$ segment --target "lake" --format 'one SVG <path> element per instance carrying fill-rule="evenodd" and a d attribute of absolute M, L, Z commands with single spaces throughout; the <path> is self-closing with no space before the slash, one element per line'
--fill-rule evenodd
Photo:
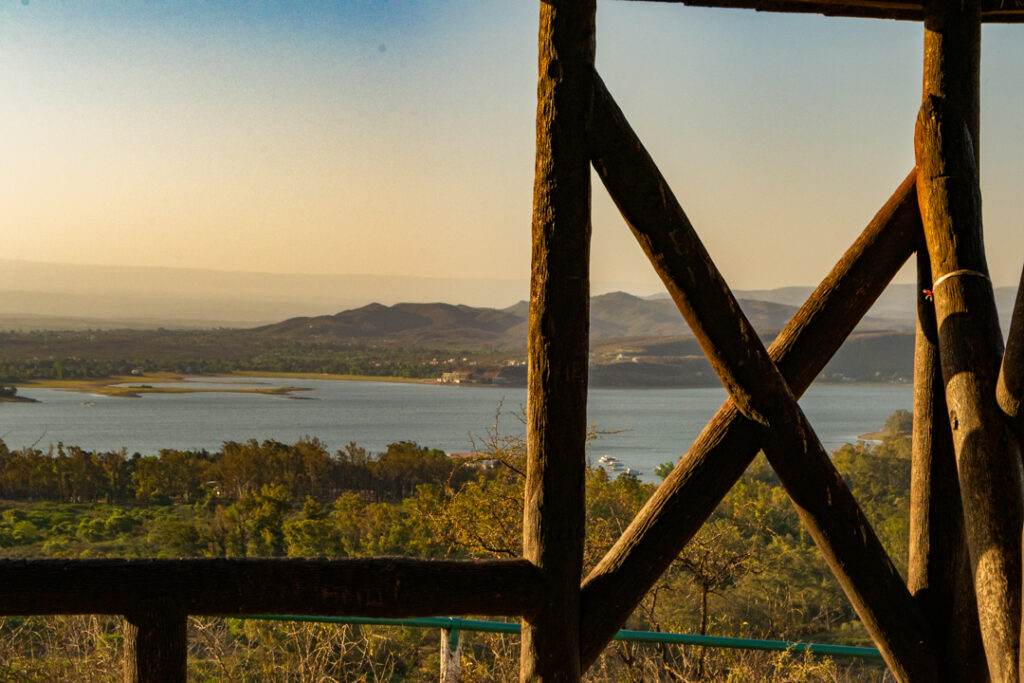
<path fill-rule="evenodd" d="M 498 433 L 519 436 L 525 431 L 519 417 L 525 405 L 525 389 L 375 382 L 264 378 L 203 378 L 187 381 L 196 386 L 302 386 L 310 389 L 295 395 L 300 398 L 236 393 L 148 394 L 140 398 L 117 398 L 48 389 L 19 389 L 19 393 L 40 403 L 0 403 L 0 437 L 11 449 L 36 444 L 40 449 L 61 442 L 92 450 L 127 449 L 128 453 L 156 454 L 160 448 L 217 450 L 225 440 L 270 439 L 291 443 L 307 435 L 319 437 L 333 451 L 352 441 L 371 451 L 382 451 L 388 443 L 405 440 L 451 452 L 473 451 L 473 440 L 483 441 L 499 413 Z M 653 468 L 659 463 L 673 461 L 683 454 L 726 397 L 725 389 L 594 389 L 589 392 L 588 421 L 606 433 L 590 443 L 590 456 L 595 465 L 599 456 L 609 453 L 637 471 L 644 481 L 654 481 Z M 800 403 L 828 451 L 857 439 L 857 435 L 878 430 L 894 409 L 912 409 L 912 386 L 821 384 L 810 387 Z"/>

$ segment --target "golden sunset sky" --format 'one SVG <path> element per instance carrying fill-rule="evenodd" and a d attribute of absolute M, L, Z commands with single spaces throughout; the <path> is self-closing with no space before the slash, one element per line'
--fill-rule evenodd
<path fill-rule="evenodd" d="M 536 77 L 537 3 L 523 0 L 470 0 L 299 2 L 0 1 L 0 258 L 78 264 L 166 266 L 237 271 L 522 279 L 528 274 Z M 913 127 L 919 101 L 923 27 L 916 23 L 769 14 L 599 0 L 597 68 L 663 171 L 731 286 L 744 289 L 817 284 L 913 165 Z M 1024 134 L 1024 26 L 987 26 L 984 31 L 982 177 L 990 268 L 996 285 L 1016 284 L 1024 257 Z M 657 291 L 658 281 L 595 179 L 593 280 L 640 293 Z"/>

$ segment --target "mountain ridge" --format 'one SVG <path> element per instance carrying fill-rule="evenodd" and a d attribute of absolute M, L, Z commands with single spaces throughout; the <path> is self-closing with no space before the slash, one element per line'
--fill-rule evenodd
<path fill-rule="evenodd" d="M 329 315 L 297 317 L 254 328 L 255 333 L 281 339 L 329 342 L 347 339 L 380 339 L 407 344 L 471 342 L 518 348 L 525 347 L 528 321 L 528 305 L 524 300 L 503 309 L 441 303 L 400 303 L 388 306 L 377 302 Z M 591 338 L 597 340 L 618 338 L 693 337 L 671 300 L 647 299 L 623 292 L 595 295 L 591 300 Z M 799 308 L 795 305 L 740 298 L 739 304 L 755 329 L 762 333 L 780 331 Z M 891 322 L 867 318 L 861 325 L 861 331 L 893 329 Z"/>

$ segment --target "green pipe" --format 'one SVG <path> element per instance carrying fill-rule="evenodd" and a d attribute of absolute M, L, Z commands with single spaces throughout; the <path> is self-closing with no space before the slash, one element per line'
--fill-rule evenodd
<path fill-rule="evenodd" d="M 877 648 L 768 640 L 629 630 L 619 630 L 614 640 L 634 642 L 661 643 L 737 649 L 780 651 L 826 656 L 883 659 Z M 385 618 L 341 617 L 294 615 L 248 615 L 235 618 L 286 621 L 337 623 L 360 625 L 383 625 L 447 629 L 452 632 L 451 638 L 456 639 L 459 630 L 519 634 L 521 625 L 516 622 L 498 622 L 471 620 L 452 617 L 428 617 L 399 619 Z"/>
<path fill-rule="evenodd" d="M 880 652 L 876 648 L 783 641 L 746 639 L 741 638 L 643 631 L 619 630 L 614 639 L 623 641 L 665 643 L 754 650 L 769 650 L 832 656 L 882 659 Z"/>

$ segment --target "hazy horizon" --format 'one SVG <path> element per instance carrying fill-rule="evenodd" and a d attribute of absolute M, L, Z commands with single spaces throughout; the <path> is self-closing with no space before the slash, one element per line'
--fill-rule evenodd
<path fill-rule="evenodd" d="M 528 279 L 468 278 L 436 278 L 404 276 L 255 273 L 147 266 L 95 266 L 0 259 L 0 269 L 6 276 L 0 286 L 0 329 L 74 328 L 105 327 L 162 327 L 257 326 L 295 317 L 328 315 L 374 303 L 443 303 L 502 309 L 528 299 Z M 914 299 L 910 283 L 893 283 L 868 316 L 913 320 Z M 799 307 L 815 284 L 806 283 L 777 288 L 735 289 L 737 296 Z M 623 291 L 640 298 L 666 294 L 662 286 L 648 287 L 642 283 L 602 282 L 593 282 L 592 295 Z M 996 293 L 1005 318 L 1012 306 L 1014 287 L 1003 287 Z"/>

